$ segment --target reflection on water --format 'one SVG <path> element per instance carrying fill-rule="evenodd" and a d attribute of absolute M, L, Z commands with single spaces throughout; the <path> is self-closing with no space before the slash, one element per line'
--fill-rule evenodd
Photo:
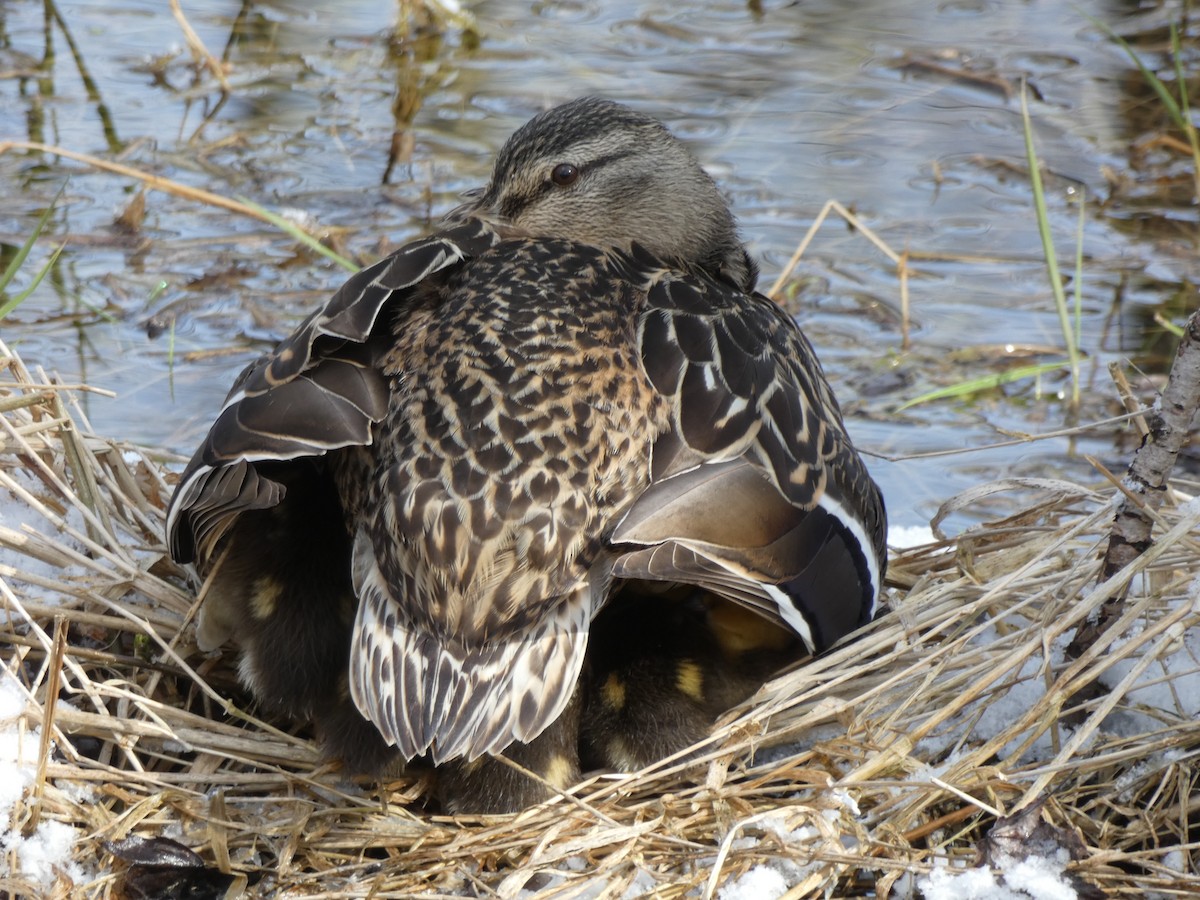
<path fill-rule="evenodd" d="M 1186 191 L 1120 191 L 1112 179 L 1130 167 L 1128 144 L 1163 126 L 1126 58 L 1082 18 L 1087 12 L 1161 55 L 1164 30 L 1176 12 L 1113 2 L 1015 4 L 984 0 L 664 3 L 651 0 L 482 0 L 471 5 L 477 31 L 401 17 L 397 6 L 362 0 L 309 4 L 191 0 L 187 20 L 221 67 L 231 91 L 225 99 L 161 0 L 8 5 L 0 22 L 0 138 L 48 143 L 118 161 L 189 185 L 297 211 L 363 261 L 428 228 L 462 190 L 485 180 L 490 156 L 517 124 L 550 103 L 588 92 L 612 96 L 660 116 L 694 145 L 727 190 L 768 279 L 778 272 L 825 199 L 838 198 L 898 251 L 912 251 L 912 352 L 901 352 L 898 280 L 893 266 L 859 234 L 830 221 L 807 254 L 790 293 L 848 408 L 853 433 L 864 449 L 894 455 L 991 443 L 1006 429 L 1048 432 L 1066 421 L 1050 378 L 1041 399 L 1028 383 L 970 405 L 942 404 L 893 415 L 900 402 L 934 385 L 983 373 L 968 366 L 947 376 L 945 356 L 956 347 L 1010 343 L 1061 345 L 1031 208 L 1016 90 L 1028 78 L 1060 256 L 1069 264 L 1080 196 L 1090 205 L 1084 230 L 1083 331 L 1092 394 L 1108 396 L 1106 360 L 1150 346 L 1143 324 L 1166 299 L 1185 309 L 1198 279 L 1196 209 Z M 343 275 L 263 224 L 162 193 L 148 193 L 145 222 L 133 235 L 112 224 L 139 189 L 134 181 L 40 152 L 13 150 L 0 156 L 0 239 L 11 254 L 65 178 L 69 180 L 39 260 L 61 239 L 68 245 L 51 276 L 3 328 L 28 360 L 117 391 L 119 399 L 87 401 L 94 425 L 104 432 L 188 452 L 238 369 L 338 285 Z M 1086 450 L 1123 465 L 1110 435 L 1083 443 L 1049 442 L 946 459 L 875 464 L 898 523 L 921 522 L 948 494 L 1001 470 L 1092 478 L 1075 454 Z M 157 339 L 147 333 L 150 320 L 169 326 Z"/>

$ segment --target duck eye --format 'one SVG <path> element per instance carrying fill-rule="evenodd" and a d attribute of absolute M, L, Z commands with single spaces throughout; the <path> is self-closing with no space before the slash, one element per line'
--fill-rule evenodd
<path fill-rule="evenodd" d="M 579 170 L 575 165 L 568 163 L 560 163 L 555 166 L 551 173 L 551 178 L 554 184 L 563 187 L 573 184 L 579 177 Z"/>

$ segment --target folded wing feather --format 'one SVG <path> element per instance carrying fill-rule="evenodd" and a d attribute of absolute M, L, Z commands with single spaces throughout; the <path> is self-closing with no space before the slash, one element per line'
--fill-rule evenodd
<path fill-rule="evenodd" d="M 731 288 L 704 280 L 657 272 L 648 287 L 649 307 L 639 330 L 642 358 L 654 386 L 674 400 L 674 428 L 655 443 L 651 484 L 612 530 L 611 541 L 617 553 L 614 576 L 695 584 L 751 608 L 796 631 L 814 652 L 823 649 L 872 617 L 883 573 L 885 521 L 882 499 L 845 434 L 839 409 L 809 343 L 791 320 L 772 302 L 756 295 L 751 303 Z"/>

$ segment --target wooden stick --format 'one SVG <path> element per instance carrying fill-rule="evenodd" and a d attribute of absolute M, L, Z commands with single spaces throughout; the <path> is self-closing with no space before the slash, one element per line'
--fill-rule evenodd
<path fill-rule="evenodd" d="M 1100 580 L 1109 579 L 1150 547 L 1154 515 L 1166 495 L 1168 479 L 1181 449 L 1188 439 L 1192 423 L 1200 406 L 1200 309 L 1188 319 L 1165 387 L 1159 400 L 1146 416 L 1148 431 L 1129 468 L 1126 480 L 1127 495 L 1120 500 L 1111 528 Z M 1096 617 L 1081 624 L 1067 650 L 1071 658 L 1079 658 L 1124 611 L 1126 588 L 1113 595 L 1102 607 Z"/>

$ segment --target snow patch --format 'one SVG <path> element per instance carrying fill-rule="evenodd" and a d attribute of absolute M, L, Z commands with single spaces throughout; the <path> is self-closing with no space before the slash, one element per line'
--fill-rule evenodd
<path fill-rule="evenodd" d="M 72 826 L 58 821 L 48 820 L 40 823 L 32 836 L 22 839 L 11 833 L 3 838 L 7 847 L 15 846 L 21 874 L 45 888 L 52 885 L 61 871 L 77 884 L 90 880 L 80 865 L 72 860 L 72 853 L 77 834 Z"/>
<path fill-rule="evenodd" d="M 1029 857 L 997 871 L 981 867 L 958 870 L 940 868 L 917 880 L 917 886 L 925 900 L 1077 900 L 1079 894 L 1064 876 L 1065 859 Z"/>
<path fill-rule="evenodd" d="M 40 739 L 40 728 L 20 730 L 18 720 L 25 707 L 24 696 L 19 686 L 7 672 L 3 671 L 0 675 L 0 823 L 7 827 L 14 807 L 27 788 L 32 784 L 36 771 L 35 767 Z M 4 841 L 6 834 L 0 831 L 0 842 Z M 4 865 L 0 859 L 0 870 Z"/>
<path fill-rule="evenodd" d="M 718 890 L 718 900 L 776 900 L 786 894 L 789 888 L 787 881 L 781 872 L 769 865 L 756 865 L 732 883 Z"/>
<path fill-rule="evenodd" d="M 72 860 L 77 831 L 71 825 L 48 819 L 40 822 L 32 834 L 26 837 L 18 830 L 11 830 L 13 814 L 17 804 L 33 784 L 36 774 L 41 734 L 40 728 L 22 728 L 20 718 L 25 708 L 25 698 L 20 686 L 6 670 L 0 670 L 0 830 L 0 877 L 19 877 L 49 889 L 61 872 L 77 884 L 91 880 L 80 865 Z M 14 857 L 17 867 L 10 868 Z"/>
<path fill-rule="evenodd" d="M 887 540 L 888 545 L 894 548 L 902 550 L 935 542 L 937 539 L 932 530 L 927 524 L 918 526 L 889 526 Z"/>
<path fill-rule="evenodd" d="M 60 524 L 82 532 L 86 527 L 82 514 L 73 506 L 69 507 L 59 523 L 42 514 L 35 503 L 29 502 L 25 497 L 32 497 L 35 502 L 46 494 L 46 487 L 38 478 L 23 470 L 10 470 L 5 473 L 14 485 L 5 490 L 0 490 L 0 524 L 18 533 L 37 532 L 29 538 L 36 542 L 39 535 L 46 540 L 65 545 L 77 551 L 83 551 L 83 546 L 63 532 Z M 9 580 L 21 584 L 20 593 L 22 598 L 46 605 L 60 605 L 63 597 L 55 591 L 26 582 L 20 576 L 25 575 L 52 580 L 62 579 L 63 568 L 27 554 L 20 554 L 16 561 L 10 561 L 18 573 Z"/>

